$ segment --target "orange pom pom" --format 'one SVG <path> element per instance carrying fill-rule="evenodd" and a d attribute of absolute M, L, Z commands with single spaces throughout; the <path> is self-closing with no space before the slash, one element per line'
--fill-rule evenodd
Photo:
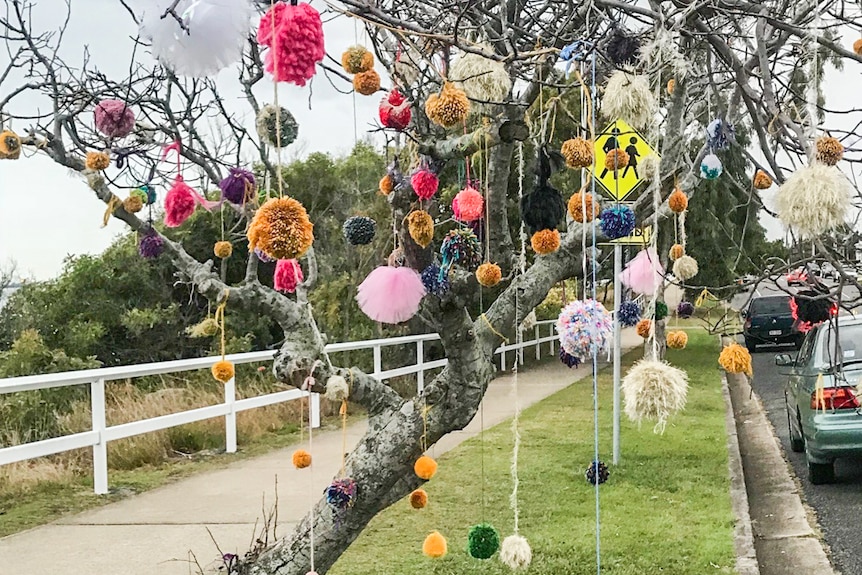
<path fill-rule="evenodd" d="M 10 130 L 3 130 L 0 134 L 0 159 L 5 159 L 14 160 L 20 158 L 21 146 L 21 141 L 19 136 Z"/>
<path fill-rule="evenodd" d="M 668 95 L 672 95 L 674 93 L 675 89 L 676 83 L 675 79 L 671 78 L 667 83 L 666 89 Z"/>
<path fill-rule="evenodd" d="M 862 56 L 862 39 L 858 39 L 854 42 L 853 47 L 853 51 L 858 55 Z"/>
<path fill-rule="evenodd" d="M 568 167 L 575 169 L 591 167 L 594 161 L 593 144 L 591 141 L 578 137 L 580 138 L 569 139 L 562 144 L 561 153 L 564 157 Z"/>
<path fill-rule="evenodd" d="M 424 455 L 417 459 L 414 465 L 414 471 L 418 477 L 424 480 L 430 480 L 436 473 L 438 465 L 436 461 L 430 457 Z"/>
<path fill-rule="evenodd" d="M 450 82 L 445 82 L 439 94 L 431 94 L 427 100 L 425 106 L 425 111 L 428 118 L 434 123 L 447 128 L 454 126 L 463 122 L 466 118 L 469 111 L 470 105 L 469 101 L 465 93 Z"/>
<path fill-rule="evenodd" d="M 669 256 L 672 261 L 674 261 L 680 258 L 685 255 L 685 251 L 683 246 L 679 244 L 674 244 L 669 251 Z"/>
<path fill-rule="evenodd" d="M 679 213 L 686 211 L 688 204 L 688 198 L 684 192 L 678 188 L 668 197 L 668 205 L 672 212 Z"/>
<path fill-rule="evenodd" d="M 379 185 L 379 192 L 381 195 L 388 196 L 392 192 L 394 188 L 394 184 L 393 180 L 390 175 L 387 174 L 380 180 Z"/>
<path fill-rule="evenodd" d="M 753 377 L 752 359 L 750 354 L 747 349 L 737 343 L 733 343 L 722 349 L 719 358 L 719 363 L 723 369 L 730 373 L 744 373 L 750 377 Z"/>
<path fill-rule="evenodd" d="M 768 174 L 762 170 L 758 170 L 755 174 L 753 180 L 753 184 L 756 189 L 760 190 L 764 190 L 768 189 L 772 186 L 773 182 L 772 178 Z"/>
<path fill-rule="evenodd" d="M 605 168 L 610 171 L 616 171 L 621 170 L 627 166 L 629 162 L 629 156 L 623 149 L 616 148 L 608 152 L 605 159 Z"/>
<path fill-rule="evenodd" d="M 411 506 L 415 509 L 420 509 L 424 508 L 427 504 L 428 500 L 428 496 L 426 491 L 422 489 L 415 489 L 410 495 L 410 502 Z"/>
<path fill-rule="evenodd" d="M 541 230 L 532 235 L 531 240 L 531 245 L 534 251 L 540 255 L 546 255 L 555 252 L 560 246 L 560 234 L 558 230 Z"/>
<path fill-rule="evenodd" d="M 379 74 L 373 69 L 358 74 L 354 76 L 353 81 L 354 90 L 363 95 L 370 96 L 377 92 L 380 88 L 381 84 L 381 80 Z"/>
<path fill-rule="evenodd" d="M 212 365 L 211 372 L 214 378 L 222 383 L 226 383 L 235 377 L 235 370 L 234 365 L 230 362 L 225 360 L 221 360 Z"/>
<path fill-rule="evenodd" d="M 577 192 L 571 196 L 568 202 L 568 211 L 570 215 L 575 222 L 582 223 L 589 222 L 599 215 L 600 211 L 598 203 L 594 202 L 592 194 Z M 586 212 L 584 212 L 584 206 L 586 206 Z"/>
<path fill-rule="evenodd" d="M 423 553 L 427 556 L 433 558 L 439 558 L 445 556 L 447 552 L 447 541 L 439 532 L 435 531 L 427 536 L 423 544 Z"/>
<path fill-rule="evenodd" d="M 498 284 L 502 278 L 502 272 L 500 266 L 494 263 L 486 262 L 479 266 L 476 272 L 477 281 L 484 287 L 492 287 Z"/>
<path fill-rule="evenodd" d="M 342 55 L 342 65 L 345 71 L 350 74 L 357 74 L 371 70 L 374 64 L 374 57 L 372 53 L 363 46 L 356 45 L 348 48 Z"/>
<path fill-rule="evenodd" d="M 303 449 L 297 449 L 292 455 L 292 462 L 294 466 L 298 469 L 302 469 L 310 467 L 312 461 L 311 454 L 307 451 Z"/>
<path fill-rule="evenodd" d="M 137 213 L 141 211 L 143 207 L 143 200 L 139 196 L 135 195 L 131 195 L 123 200 L 123 207 L 125 211 L 131 214 Z"/>
<path fill-rule="evenodd" d="M 688 340 L 688 336 L 686 332 L 681 330 L 668 332 L 666 337 L 666 341 L 667 347 L 674 349 L 683 349 L 686 347 Z"/>
<path fill-rule="evenodd" d="M 104 152 L 88 152 L 85 161 L 85 168 L 92 171 L 101 171 L 107 169 L 110 165 L 110 155 Z"/>
<path fill-rule="evenodd" d="M 418 210 L 410 213 L 407 218 L 408 226 L 408 231 L 412 239 L 421 247 L 426 248 L 432 242 L 434 233 L 434 223 L 432 217 L 426 212 L 422 210 Z"/>
<path fill-rule="evenodd" d="M 832 166 L 836 165 L 843 157 L 844 153 L 844 147 L 838 139 L 826 136 L 818 138 L 815 143 L 816 153 L 816 159 L 820 162 L 827 165 Z"/>
<path fill-rule="evenodd" d="M 636 325 L 636 331 L 637 335 L 645 339 L 648 338 L 652 330 L 652 321 L 649 319 L 641 319 Z"/>
<path fill-rule="evenodd" d="M 247 232 L 250 253 L 257 247 L 273 259 L 297 259 L 303 256 L 311 246 L 313 242 L 313 226 L 303 205 L 295 199 L 286 196 L 281 198 L 271 198 L 257 210 Z"/>
<path fill-rule="evenodd" d="M 219 258 L 224 259 L 229 258 L 232 254 L 232 244 L 227 241 L 217 241 L 214 246 L 214 255 Z"/>

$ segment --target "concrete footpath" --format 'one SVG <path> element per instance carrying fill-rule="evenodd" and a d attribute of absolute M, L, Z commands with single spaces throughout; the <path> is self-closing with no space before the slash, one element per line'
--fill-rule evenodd
<path fill-rule="evenodd" d="M 54 523 L 0 539 L 0 573 L 87 575 L 187 575 L 195 570 L 188 562 L 191 551 L 204 568 L 216 566 L 220 555 L 207 530 L 211 532 L 221 552 L 242 555 L 249 549 L 260 530 L 264 515 L 270 511 L 276 499 L 276 476 L 278 488 L 278 535 L 286 534 L 309 509 L 309 493 L 317 498 L 337 472 L 341 461 L 342 435 L 340 430 L 315 433 L 313 446 L 314 472 L 294 469 L 290 462 L 295 445 L 260 457 L 236 462 L 218 470 L 203 473 L 125 500 L 60 520 Z M 518 390 L 522 407 L 529 406 L 590 375 L 592 371 L 586 367 L 570 370 L 556 360 L 520 372 Z M 484 424 L 486 428 L 506 420 L 513 415 L 512 375 L 505 375 L 492 381 L 483 401 Z M 479 433 L 478 417 L 463 430 L 444 437 L 432 450 L 437 457 Z M 348 450 L 362 437 L 366 427 L 363 420 L 347 427 Z M 633 330 L 623 330 L 623 349 L 629 349 L 643 343 Z"/>

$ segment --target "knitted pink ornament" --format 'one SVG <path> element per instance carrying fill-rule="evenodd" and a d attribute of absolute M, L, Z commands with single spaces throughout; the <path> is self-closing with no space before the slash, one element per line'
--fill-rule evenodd
<path fill-rule="evenodd" d="M 94 113 L 95 124 L 98 131 L 104 135 L 111 138 L 123 138 L 131 133 L 135 124 L 135 116 L 128 104 L 120 100 L 112 99 L 101 100 L 95 108 Z"/>
<path fill-rule="evenodd" d="M 302 269 L 296 259 L 290 259 L 286 260 L 278 260 L 275 270 L 274 277 L 274 288 L 278 291 L 289 293 L 294 293 L 298 284 L 304 280 Z"/>
<path fill-rule="evenodd" d="M 379 115 L 381 123 L 386 127 L 398 130 L 403 130 L 409 125 L 412 115 L 411 106 L 400 91 L 393 89 L 386 97 L 382 99 L 379 108 Z"/>
<path fill-rule="evenodd" d="M 461 190 L 454 198 L 452 204 L 452 208 L 456 219 L 465 222 L 472 222 L 481 218 L 484 211 L 484 200 L 481 194 L 474 188 L 468 185 L 465 189 Z"/>
<path fill-rule="evenodd" d="M 641 250 L 633 260 L 632 259 L 620 275 L 620 279 L 622 283 L 636 293 L 644 295 L 652 295 L 661 284 L 664 274 L 664 270 L 661 264 L 656 249 L 651 247 L 645 250 Z"/>
<path fill-rule="evenodd" d="M 181 175 L 177 175 L 171 188 L 167 193 L 165 197 L 165 213 L 164 222 L 167 227 L 177 227 L 183 224 L 195 211 L 196 205 L 193 189 L 185 183 Z"/>
<path fill-rule="evenodd" d="M 435 174 L 425 168 L 421 168 L 414 173 L 411 178 L 411 187 L 419 198 L 423 200 L 431 199 L 437 191 L 439 184 L 439 179 Z"/>
<path fill-rule="evenodd" d="M 276 82 L 287 82 L 302 86 L 315 75 L 317 63 L 322 61 L 325 55 L 323 31 L 319 12 L 307 3 L 293 5 L 280 1 L 271 7 L 261 19 L 257 37 L 258 43 L 268 47 L 265 59 L 265 70 L 271 74 Z"/>

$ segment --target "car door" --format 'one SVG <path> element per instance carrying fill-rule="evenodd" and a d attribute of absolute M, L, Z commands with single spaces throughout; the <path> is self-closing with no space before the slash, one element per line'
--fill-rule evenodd
<path fill-rule="evenodd" d="M 799 402 L 809 403 L 809 395 L 805 388 L 804 380 L 807 374 L 810 370 L 818 329 L 813 329 L 807 333 L 802 345 L 799 350 L 795 361 L 790 370 L 786 386 L 787 407 L 791 421 L 801 434 L 801 429 L 798 429 L 798 422 L 797 415 Z"/>

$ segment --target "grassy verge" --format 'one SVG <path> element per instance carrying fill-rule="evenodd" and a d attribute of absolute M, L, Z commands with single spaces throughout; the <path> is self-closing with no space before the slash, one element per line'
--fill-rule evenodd
<path fill-rule="evenodd" d="M 688 350 L 668 352 L 668 360 L 688 371 L 691 385 L 686 412 L 673 418 L 664 436 L 653 435 L 651 427 L 640 428 L 624 420 L 622 427 L 622 465 L 611 469 L 611 480 L 600 488 L 602 571 L 610 575 L 690 575 L 733 573 L 732 516 L 729 494 L 723 401 L 717 364 L 717 340 L 701 332 L 691 332 Z M 395 575 L 475 573 L 492 574 L 512 573 L 495 558 L 489 561 L 472 560 L 465 551 L 468 527 L 483 520 L 493 523 L 504 537 L 512 532 L 512 513 L 509 507 L 511 434 L 508 423 L 503 423 L 440 458 L 440 471 L 426 486 L 431 503 L 422 511 L 414 511 L 405 500 L 379 515 L 330 572 L 336 575 L 355 575 L 384 572 Z M 527 409 L 523 414 L 520 471 L 521 532 L 533 546 L 534 559 L 526 574 L 585 575 L 596 572 L 594 488 L 583 479 L 583 470 L 593 458 L 593 419 L 591 387 L 585 380 Z M 600 374 L 600 453 L 609 461 L 612 429 L 612 383 L 608 369 Z M 449 555 L 433 561 L 421 555 L 422 540 L 431 530 L 438 530 L 449 539 Z M 627 365 L 638 357 L 639 351 L 625 357 Z"/>

